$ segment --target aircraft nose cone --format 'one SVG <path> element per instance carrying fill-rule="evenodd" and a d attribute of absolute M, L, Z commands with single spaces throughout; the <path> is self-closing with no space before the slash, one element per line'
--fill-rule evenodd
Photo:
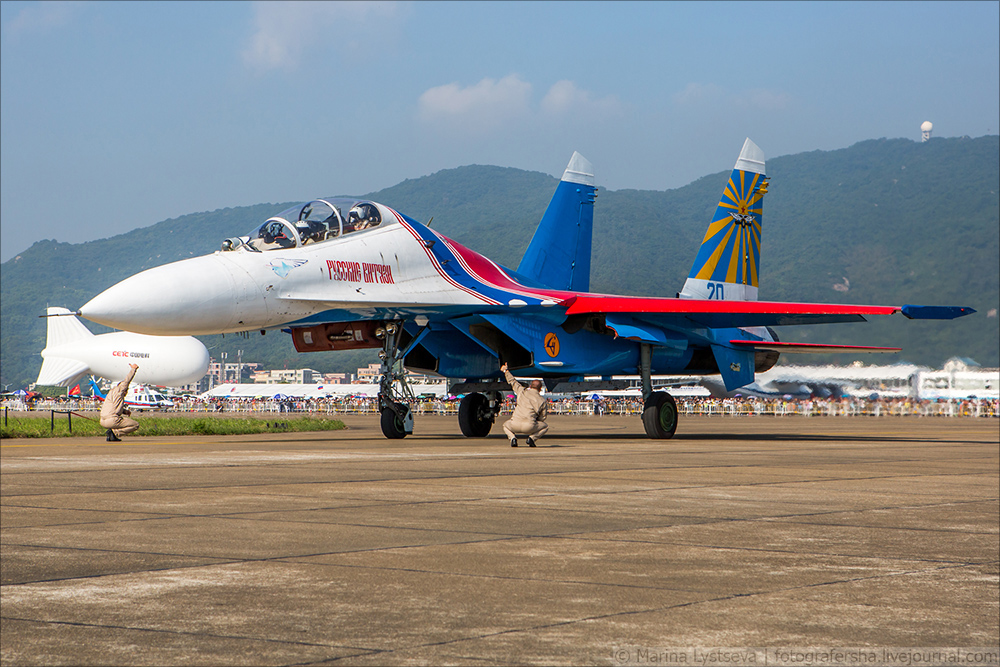
<path fill-rule="evenodd" d="M 96 296 L 80 309 L 80 314 L 89 320 L 122 330 L 157 335 L 189 335 L 219 333 L 228 330 L 235 318 L 238 304 L 236 279 L 224 262 L 214 254 L 185 260 L 146 270 L 118 283 Z"/>

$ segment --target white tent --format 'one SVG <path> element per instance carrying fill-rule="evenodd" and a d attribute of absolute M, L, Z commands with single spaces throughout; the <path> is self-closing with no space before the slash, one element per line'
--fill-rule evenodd
<path fill-rule="evenodd" d="M 356 396 L 377 397 L 380 385 L 374 384 L 234 384 L 229 383 L 219 385 L 198 397 L 204 400 L 218 398 L 255 398 L 270 399 L 279 394 L 293 399 Z M 448 387 L 444 384 L 410 384 L 415 396 L 430 394 L 439 397 L 446 395 Z"/>

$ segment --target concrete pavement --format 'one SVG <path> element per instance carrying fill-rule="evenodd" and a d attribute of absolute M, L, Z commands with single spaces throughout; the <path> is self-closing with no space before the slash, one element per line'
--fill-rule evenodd
<path fill-rule="evenodd" d="M 460 437 L 454 418 L 420 416 L 416 435 L 399 441 L 383 440 L 374 417 L 346 417 L 346 432 L 252 436 L 101 439 L 5 440 L 0 444 L 2 664 L 272 665 L 309 664 L 615 664 L 642 647 L 995 647 L 1000 641 L 998 600 L 1000 436 L 996 419 L 686 418 L 674 441 L 647 441 L 636 418 L 552 417 L 550 436 L 536 448 L 509 448 L 498 425 L 485 441 Z"/>

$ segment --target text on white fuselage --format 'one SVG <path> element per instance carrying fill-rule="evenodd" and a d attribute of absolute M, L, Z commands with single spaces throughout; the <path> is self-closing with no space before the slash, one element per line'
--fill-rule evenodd
<path fill-rule="evenodd" d="M 328 276 L 330 280 L 348 282 L 356 282 L 390 284 L 395 284 L 390 265 L 379 264 L 362 262 L 327 260 Z"/>

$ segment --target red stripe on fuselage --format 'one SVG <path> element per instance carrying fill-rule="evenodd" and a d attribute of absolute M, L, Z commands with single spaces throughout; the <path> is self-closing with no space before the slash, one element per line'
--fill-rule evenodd
<path fill-rule="evenodd" d="M 417 233 L 396 211 L 389 209 L 405 229 L 410 232 L 424 250 L 425 253 L 440 276 L 451 285 L 491 305 L 499 305 L 499 302 L 492 299 L 460 284 L 452 278 L 446 274 L 439 262 L 428 247 L 424 245 L 424 241 Z"/>
<path fill-rule="evenodd" d="M 451 239 L 438 234 L 439 238 L 450 248 L 471 276 L 481 282 L 494 288 L 542 300 L 550 299 L 560 301 L 574 295 L 572 293 L 549 290 L 537 290 L 528 288 L 511 278 L 501 267 L 485 257 L 465 247 Z"/>

